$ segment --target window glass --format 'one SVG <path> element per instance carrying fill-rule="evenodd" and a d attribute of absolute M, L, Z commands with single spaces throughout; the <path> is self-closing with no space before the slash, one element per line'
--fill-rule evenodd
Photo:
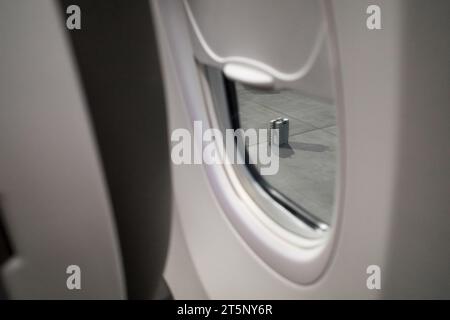
<path fill-rule="evenodd" d="M 277 119 L 288 123 L 288 130 L 285 125 L 280 130 L 280 138 L 288 142 L 279 145 L 279 170 L 276 174 L 263 176 L 259 180 L 275 190 L 275 194 L 281 194 L 276 200 L 281 202 L 285 201 L 294 203 L 300 211 L 307 211 L 299 214 L 311 215 L 319 221 L 329 225 L 332 219 L 334 203 L 337 163 L 338 133 L 336 121 L 336 109 L 333 103 L 314 98 L 293 90 L 282 90 L 276 91 L 254 89 L 235 83 L 235 90 L 231 91 L 236 97 L 229 97 L 229 101 L 236 101 L 239 125 L 242 129 L 257 128 L 267 128 Z M 253 144 L 247 146 L 248 154 L 252 154 L 251 149 L 259 147 Z M 258 141 L 259 145 L 268 141 Z M 284 133 L 288 137 L 282 137 Z"/>

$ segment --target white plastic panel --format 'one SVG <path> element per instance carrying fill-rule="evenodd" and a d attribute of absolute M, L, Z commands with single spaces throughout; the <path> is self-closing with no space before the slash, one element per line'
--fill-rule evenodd
<path fill-rule="evenodd" d="M 198 0 L 183 0 L 184 6 L 188 20 L 188 25 L 196 58 L 202 63 L 222 68 L 227 64 L 240 65 L 255 69 L 254 72 L 265 73 L 272 78 L 273 85 L 277 87 L 288 87 L 298 89 L 309 95 L 328 101 L 333 101 L 333 92 L 329 62 L 329 50 L 327 42 L 326 27 L 322 2 L 311 0 L 287 0 L 281 5 L 276 1 L 233 0 L 229 1 L 214 0 L 210 1 Z"/>
<path fill-rule="evenodd" d="M 283 1 L 283 5 L 279 5 L 279 1 L 267 0 L 234 0 L 228 1 L 212 0 L 189 0 L 185 1 L 190 7 L 199 32 L 197 36 L 202 35 L 204 41 L 217 56 L 225 58 L 234 57 L 243 57 L 263 63 L 272 67 L 282 73 L 293 73 L 300 69 L 307 63 L 323 27 L 323 19 L 319 1 L 311 0 L 293 0 Z"/>
<path fill-rule="evenodd" d="M 65 26 L 61 18 L 57 2 L 49 0 L 0 1 L 0 23 L 1 41 L 0 68 L 0 193 L 5 224 L 8 228 L 14 255 L 2 268 L 1 276 L 10 299 L 119 299 L 126 297 L 120 251 L 111 209 L 93 134 L 90 127 L 83 94 L 72 58 L 69 44 L 65 37 Z M 78 265 L 81 269 L 81 290 L 68 290 L 66 269 L 70 265 Z"/>

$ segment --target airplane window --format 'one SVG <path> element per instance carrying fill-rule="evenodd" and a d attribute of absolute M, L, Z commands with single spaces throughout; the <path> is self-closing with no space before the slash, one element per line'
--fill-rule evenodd
<path fill-rule="evenodd" d="M 269 129 L 267 137 L 245 143 L 246 166 L 253 177 L 274 200 L 311 227 L 325 230 L 331 225 L 335 199 L 335 187 L 337 167 L 338 139 L 338 133 L 336 119 L 336 107 L 332 102 L 310 96 L 294 90 L 263 90 L 251 88 L 227 79 L 223 77 L 227 103 L 231 117 L 232 126 L 236 129 Z M 277 141 L 278 145 L 279 164 L 278 173 L 261 176 L 258 159 L 251 161 L 255 149 L 269 144 L 271 140 L 270 128 L 278 128 Z"/>
<path fill-rule="evenodd" d="M 330 224 L 333 210 L 337 155 L 336 157 L 338 134 L 336 123 L 336 109 L 333 104 L 309 97 L 293 90 L 271 91 L 252 90 L 236 83 L 237 102 L 240 124 L 243 129 L 252 128 L 269 128 L 279 119 L 283 122 L 279 126 L 279 170 L 277 174 L 264 176 L 265 180 L 287 198 L 291 200 L 325 223 Z M 257 145 L 248 145 L 248 152 Z M 258 143 L 267 143 L 265 140 Z"/>

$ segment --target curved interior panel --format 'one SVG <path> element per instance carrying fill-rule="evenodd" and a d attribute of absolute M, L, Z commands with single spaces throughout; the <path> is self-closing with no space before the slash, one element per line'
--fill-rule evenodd
<path fill-rule="evenodd" d="M 277 1 L 234 0 L 230 1 L 216 1 L 192 0 L 187 2 L 203 39 L 212 51 L 221 58 L 234 57 L 244 57 L 264 63 L 281 72 L 292 73 L 302 68 L 307 62 L 320 35 L 323 21 L 321 13 L 320 2 L 312 0 L 296 0 L 284 1 L 282 6 L 277 5 Z M 283 48 L 290 48 L 284 51 Z"/>

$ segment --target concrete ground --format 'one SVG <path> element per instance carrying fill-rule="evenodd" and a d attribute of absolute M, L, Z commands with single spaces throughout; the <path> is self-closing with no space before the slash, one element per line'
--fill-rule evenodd
<path fill-rule="evenodd" d="M 276 175 L 264 176 L 267 181 L 289 198 L 305 208 L 325 222 L 330 223 L 333 209 L 337 162 L 337 142 L 336 110 L 334 105 L 317 101 L 291 90 L 272 92 L 252 90 L 237 84 L 240 120 L 242 129 L 255 128 L 267 128 L 269 121 L 279 117 L 288 118 L 290 122 L 289 145 L 280 148 L 280 169 Z M 256 144 L 248 147 L 255 148 Z M 264 140 L 258 143 L 266 143 Z"/>

